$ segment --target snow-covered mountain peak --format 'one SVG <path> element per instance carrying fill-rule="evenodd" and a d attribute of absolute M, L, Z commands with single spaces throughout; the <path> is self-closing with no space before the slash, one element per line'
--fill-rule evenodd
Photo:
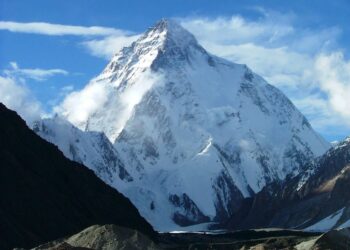
<path fill-rule="evenodd" d="M 108 183 L 120 190 L 139 208 L 141 213 L 159 230 L 176 229 L 176 224 L 182 226 L 211 220 L 220 221 L 232 215 L 243 198 L 257 192 L 269 182 L 283 179 L 288 175 L 298 174 L 302 165 L 307 161 L 325 152 L 329 146 L 312 128 L 305 118 L 281 91 L 270 85 L 246 66 L 227 61 L 210 54 L 198 44 L 194 36 L 172 20 L 161 20 L 130 46 L 123 49 L 114 56 L 101 75 L 91 81 L 79 94 L 75 93 L 75 98 L 84 95 L 89 97 L 89 101 L 99 94 L 101 100 L 91 105 L 85 115 L 70 110 L 71 104 L 62 113 L 68 120 L 88 134 L 92 131 L 103 132 L 109 140 L 109 144 L 103 139 L 107 154 L 101 152 L 95 147 L 89 147 L 73 140 L 65 147 L 72 148 L 74 152 L 80 152 L 79 159 L 98 173 Z M 126 166 L 119 173 L 128 173 L 129 178 L 120 178 L 117 171 L 109 171 L 110 174 L 104 174 L 109 167 L 108 161 L 117 157 L 121 161 L 112 166 Z M 102 170 L 98 170 L 99 163 L 89 158 L 100 159 L 86 152 L 101 154 Z M 59 145 L 59 139 L 40 133 L 44 137 Z M 90 134 L 85 143 L 100 144 Z"/>
<path fill-rule="evenodd" d="M 107 79 L 111 80 L 121 77 L 115 73 L 126 68 L 127 67 L 136 67 L 142 70 L 152 65 L 154 61 L 159 55 L 168 54 L 173 54 L 184 55 L 190 46 L 201 48 L 194 36 L 175 21 L 170 19 L 163 19 L 147 30 L 141 37 L 130 46 L 124 48 L 115 55 L 100 76 L 97 77 L 97 80 Z"/>
<path fill-rule="evenodd" d="M 166 46 L 176 46 L 182 48 L 183 48 L 190 45 L 194 45 L 198 44 L 196 39 L 190 32 L 185 29 L 173 19 L 163 19 L 160 21 L 145 34 L 145 38 L 152 34 L 157 33 L 164 33 L 165 40 L 164 41 L 164 48 L 162 49 L 166 49 Z"/>

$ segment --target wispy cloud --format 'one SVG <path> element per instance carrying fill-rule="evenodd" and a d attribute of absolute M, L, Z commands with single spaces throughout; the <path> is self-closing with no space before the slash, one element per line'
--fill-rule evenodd
<path fill-rule="evenodd" d="M 56 24 L 44 22 L 30 22 L 26 23 L 6 21 L 0 21 L 0 30 L 4 30 L 12 32 L 56 36 L 63 36 L 67 35 L 76 36 L 82 36 L 85 41 L 80 42 L 91 55 L 107 59 L 109 59 L 117 52 L 124 47 L 129 45 L 139 37 L 132 32 L 125 30 L 108 27 L 94 26 L 79 26 Z M 92 37 L 96 37 L 93 40 Z"/>
<path fill-rule="evenodd" d="M 98 36 L 121 35 L 125 35 L 126 31 L 116 29 L 107 27 L 93 26 L 88 27 L 84 26 L 77 26 L 69 25 L 55 24 L 44 22 L 31 22 L 27 23 L 6 21 L 0 21 L 0 30 L 5 30 L 13 32 L 29 33 L 36 34 L 56 36 L 68 35 L 85 36 Z"/>
<path fill-rule="evenodd" d="M 61 69 L 44 69 L 36 68 L 30 69 L 32 68 L 20 68 L 19 65 L 15 62 L 10 62 L 10 69 L 8 69 L 4 70 L 5 75 L 10 76 L 22 77 L 27 78 L 33 79 L 39 81 L 44 81 L 51 77 L 55 76 L 56 75 L 68 75 L 68 71 Z"/>
<path fill-rule="evenodd" d="M 102 39 L 96 39 L 82 42 L 82 45 L 85 46 L 90 53 L 95 56 L 104 58 L 108 60 L 117 52 L 124 47 L 126 47 L 139 38 L 139 35 L 133 35 L 129 36 L 109 36 Z"/>
<path fill-rule="evenodd" d="M 68 84 L 70 85 L 66 85 L 57 90 L 57 93 L 55 97 L 47 102 L 47 105 L 50 106 L 51 112 L 52 113 L 54 108 L 60 104 L 65 98 L 73 92 L 74 92 L 75 86 L 74 88 L 74 84 Z"/>

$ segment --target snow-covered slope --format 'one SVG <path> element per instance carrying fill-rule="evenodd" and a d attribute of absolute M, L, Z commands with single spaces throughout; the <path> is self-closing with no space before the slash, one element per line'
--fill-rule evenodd
<path fill-rule="evenodd" d="M 84 132 L 79 129 L 66 120 L 56 116 L 54 118 L 46 119 L 36 122 L 34 124 L 33 130 L 48 141 L 57 145 L 67 158 L 83 164 L 93 170 L 96 174 L 99 177 L 111 186 L 116 186 L 120 187 L 133 180 L 121 161 L 119 156 L 116 150 L 105 135 L 101 132 L 89 131 Z"/>
<path fill-rule="evenodd" d="M 101 178 L 125 194 L 137 206 L 141 213 L 157 229 L 162 231 L 175 230 L 179 227 L 214 220 L 223 221 L 232 215 L 242 199 L 258 191 L 271 181 L 284 178 L 288 174 L 296 175 L 304 163 L 325 152 L 330 146 L 311 127 L 307 120 L 282 93 L 244 65 L 236 64 L 210 54 L 198 44 L 194 36 L 173 21 L 162 20 L 129 47 L 123 49 L 115 55 L 102 73 L 88 84 L 77 96 L 96 90 L 104 95 L 84 113 L 77 115 L 77 110 L 63 102 L 60 115 L 85 132 L 70 128 L 61 130 L 55 121 L 43 120 L 36 131 L 43 137 L 58 145 L 68 157 L 80 161 L 96 171 Z M 101 148 L 98 137 L 107 145 L 104 136 L 90 131 L 104 132 L 111 144 Z M 109 152 L 118 159 L 109 164 L 107 156 Z M 126 173 L 127 179 L 120 178 L 120 168 Z M 70 147 L 80 154 L 78 158 L 71 152 Z M 45 133 L 44 127 L 53 133 Z"/>
<path fill-rule="evenodd" d="M 350 194 L 348 190 L 350 183 L 350 136 L 336 146 L 329 149 L 326 153 L 303 166 L 306 171 L 301 171 L 298 175 L 291 178 L 287 178 L 283 181 L 275 181 L 265 186 L 261 191 L 245 201 L 234 217 L 227 223 L 223 226 L 232 230 L 263 227 L 300 229 L 314 231 L 325 231 L 345 227 L 350 224 Z"/>

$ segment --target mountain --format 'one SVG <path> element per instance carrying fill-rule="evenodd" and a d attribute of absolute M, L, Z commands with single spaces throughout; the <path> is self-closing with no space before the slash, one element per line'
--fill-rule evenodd
<path fill-rule="evenodd" d="M 329 150 L 322 156 L 308 164 L 304 167 L 309 170 L 282 182 L 275 182 L 268 185 L 253 197 L 245 200 L 236 216 L 230 220 L 226 227 L 233 229 L 241 228 L 276 227 L 304 229 L 310 231 L 327 231 L 333 229 L 350 227 L 350 193 L 347 191 L 350 184 L 350 137 Z"/>
<path fill-rule="evenodd" d="M 306 119 L 281 91 L 269 84 L 245 65 L 236 64 L 210 54 L 199 44 L 193 35 L 172 20 L 161 20 L 130 46 L 124 48 L 114 56 L 101 74 L 90 81 L 80 93 L 75 93 L 75 97 L 87 95 L 95 97 L 75 105 L 62 105 L 57 118 L 39 121 L 34 128 L 39 135 L 57 145 L 67 157 L 84 164 L 90 168 L 107 183 L 119 190 L 133 202 L 140 212 L 158 231 L 169 231 L 200 223 L 225 221 L 235 213 L 244 199 L 260 191 L 266 184 L 299 174 L 306 162 L 324 153 L 330 146 L 312 128 Z M 67 121 L 56 123 L 55 119 Z M 85 104 L 87 109 L 79 109 Z"/>
<path fill-rule="evenodd" d="M 103 132 L 89 131 L 84 132 L 79 129 L 66 120 L 56 116 L 56 117 L 35 122 L 33 130 L 47 140 L 59 146 L 59 148 L 64 154 L 68 158 L 85 165 L 92 169 L 96 174 L 99 177 L 107 183 L 112 186 L 118 185 L 118 188 L 134 180 L 133 179 L 120 159 L 119 153 L 117 151 Z"/>
<path fill-rule="evenodd" d="M 0 171 L 0 249 L 11 249 L 15 247 L 30 247 L 80 231 L 90 225 L 112 223 L 124 227 L 138 230 L 151 237 L 155 236 L 153 229 L 140 215 L 137 210 L 128 199 L 99 179 L 92 171 L 81 165 L 66 158 L 57 147 L 47 142 L 34 133 L 15 112 L 7 109 L 4 105 L 0 103 L 0 160 L 1 164 Z"/>

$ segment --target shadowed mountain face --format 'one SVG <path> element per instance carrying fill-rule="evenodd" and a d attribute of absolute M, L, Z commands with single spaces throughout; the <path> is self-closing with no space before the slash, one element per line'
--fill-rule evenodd
<path fill-rule="evenodd" d="M 9 249 L 15 247 L 29 247 L 75 233 L 91 225 L 111 223 L 128 228 L 135 229 L 151 237 L 155 236 L 153 229 L 139 214 L 137 210 L 130 201 L 114 189 L 103 183 L 93 172 L 82 165 L 67 159 L 55 146 L 42 139 L 27 127 L 24 121 L 13 111 L 8 110 L 4 105 L 0 103 L 0 232 L 0 249 Z"/>

